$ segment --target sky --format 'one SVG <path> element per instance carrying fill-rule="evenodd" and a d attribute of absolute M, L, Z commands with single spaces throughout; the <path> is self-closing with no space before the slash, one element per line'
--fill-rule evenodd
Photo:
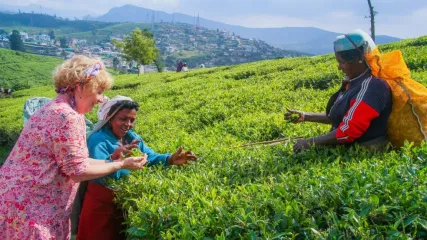
<path fill-rule="evenodd" d="M 248 27 L 316 27 L 335 32 L 345 33 L 358 28 L 369 32 L 370 26 L 370 20 L 365 17 L 369 15 L 369 10 L 367 0 L 117 0 L 111 1 L 97 0 L 0 0 L 0 10 L 2 5 L 25 6 L 32 4 L 56 10 L 61 13 L 69 16 L 81 17 L 88 14 L 93 15 L 102 15 L 112 8 L 128 4 L 155 10 L 164 11 L 169 13 L 176 12 L 194 16 L 198 14 L 203 18 L 230 24 Z M 376 18 L 376 35 L 388 35 L 403 38 L 409 38 L 427 35 L 427 0 L 371 0 L 377 13 Z"/>

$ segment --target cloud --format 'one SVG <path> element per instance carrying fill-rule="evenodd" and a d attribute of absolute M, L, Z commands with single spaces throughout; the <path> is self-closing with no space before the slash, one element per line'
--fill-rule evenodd
<path fill-rule="evenodd" d="M 309 20 L 284 16 L 270 15 L 238 15 L 236 16 L 226 16 L 218 17 L 225 23 L 242 26 L 246 27 L 259 28 L 268 28 L 289 27 L 304 27 L 313 26 L 314 22 Z"/>

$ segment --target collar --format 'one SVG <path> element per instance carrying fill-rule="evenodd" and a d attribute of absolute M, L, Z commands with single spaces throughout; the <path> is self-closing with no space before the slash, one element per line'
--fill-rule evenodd
<path fill-rule="evenodd" d="M 368 68 L 366 71 L 357 77 L 349 80 L 348 88 L 349 86 L 349 88 L 356 85 L 360 83 L 364 80 L 373 75 L 372 74 L 372 73 L 370 69 Z"/>
<path fill-rule="evenodd" d="M 104 125 L 101 130 L 106 136 L 106 140 L 117 145 L 121 145 L 121 144 L 117 138 L 115 136 L 111 130 L 109 125 Z M 127 142 L 131 142 L 133 140 L 132 137 L 131 130 L 129 130 L 124 137 L 126 137 L 125 138 Z"/>

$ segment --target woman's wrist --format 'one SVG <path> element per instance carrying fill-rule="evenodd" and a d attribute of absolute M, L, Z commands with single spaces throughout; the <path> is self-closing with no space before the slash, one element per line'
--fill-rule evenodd
<path fill-rule="evenodd" d="M 301 112 L 301 116 L 302 120 L 300 121 L 305 121 L 307 116 L 307 113 L 305 112 Z"/>
<path fill-rule="evenodd" d="M 125 161 L 118 161 L 111 163 L 114 164 L 114 169 L 115 167 L 116 171 L 123 169 L 125 167 L 124 162 Z"/>

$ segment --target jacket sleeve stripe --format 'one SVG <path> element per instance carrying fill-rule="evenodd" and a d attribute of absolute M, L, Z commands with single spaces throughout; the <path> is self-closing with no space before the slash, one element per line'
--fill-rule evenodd
<path fill-rule="evenodd" d="M 342 132 L 343 132 L 349 128 L 349 121 L 352 120 L 353 116 L 354 113 L 357 108 L 362 100 L 368 88 L 369 83 L 372 78 L 372 76 L 362 82 L 362 87 L 356 98 L 356 102 L 355 103 L 351 108 L 348 113 L 347 116 L 344 117 L 344 125 L 340 128 Z"/>

